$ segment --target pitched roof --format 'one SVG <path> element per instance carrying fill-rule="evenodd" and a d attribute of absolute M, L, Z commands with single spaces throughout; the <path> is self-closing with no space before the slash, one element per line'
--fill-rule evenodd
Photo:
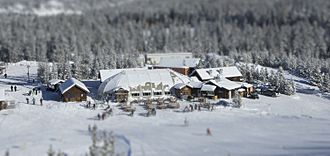
<path fill-rule="evenodd" d="M 59 88 L 60 88 L 61 94 L 63 94 L 73 87 L 75 86 L 89 93 L 90 92 L 86 86 L 81 82 L 78 80 L 74 78 L 71 78 L 65 81 L 65 82 L 61 84 Z"/>
<path fill-rule="evenodd" d="M 56 79 L 52 79 L 48 81 L 48 84 L 53 85 L 55 85 L 59 83 L 63 83 L 64 81 L 65 80 Z"/>
<path fill-rule="evenodd" d="M 229 66 L 231 67 L 226 67 L 212 68 L 196 69 L 193 73 L 197 72 L 197 73 L 201 78 L 203 80 L 208 80 L 213 79 L 219 75 L 227 78 L 234 77 L 239 77 L 243 75 L 241 73 L 236 66 Z"/>
<path fill-rule="evenodd" d="M 166 58 L 161 58 L 159 64 L 155 66 L 168 67 L 189 67 L 193 68 L 197 66 L 199 64 L 200 60 L 199 58 L 172 58 L 164 57 Z"/>
<path fill-rule="evenodd" d="M 212 85 L 204 84 L 201 89 L 201 91 L 214 91 L 216 88 L 216 86 Z"/>
<path fill-rule="evenodd" d="M 107 79 L 123 71 L 124 70 L 144 70 L 147 68 L 128 68 L 126 69 L 115 69 L 105 70 L 101 70 L 99 71 L 100 75 L 100 81 L 103 82 Z"/>
<path fill-rule="evenodd" d="M 231 90 L 236 89 L 241 87 L 241 84 L 240 84 L 236 82 L 231 81 L 226 78 L 219 78 L 221 79 L 213 80 L 208 81 L 208 83 L 211 83 L 219 87 L 219 88 L 223 88 L 229 90 Z"/>
<path fill-rule="evenodd" d="M 109 78 L 102 83 L 99 88 L 99 92 L 100 94 L 113 92 L 116 88 L 122 88 L 127 90 L 131 87 L 136 87 L 140 85 L 145 85 L 145 83 L 149 82 L 151 83 L 167 85 L 171 88 L 176 84 L 181 83 L 188 83 L 190 80 L 190 78 L 186 76 L 176 72 L 170 69 L 155 69 L 151 70 L 145 69 L 143 70 L 124 70 L 117 74 Z"/>

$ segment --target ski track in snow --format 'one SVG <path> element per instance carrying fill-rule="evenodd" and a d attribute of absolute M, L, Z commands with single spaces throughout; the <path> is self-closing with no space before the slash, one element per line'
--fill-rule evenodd
<path fill-rule="evenodd" d="M 92 143 L 87 130 L 88 125 L 96 124 L 99 129 L 110 130 L 129 139 L 132 147 L 132 155 L 138 155 L 152 156 L 156 155 L 165 156 L 169 155 L 173 156 L 186 155 L 198 156 L 203 155 L 213 156 L 226 155 L 330 155 L 330 149 L 330 100 L 319 96 L 315 87 L 295 81 L 296 85 L 302 89 L 313 89 L 317 92 L 311 94 L 300 92 L 292 96 L 281 95 L 277 98 L 262 96 L 257 100 L 243 98 L 244 108 L 239 109 L 219 107 L 213 112 L 204 111 L 200 112 L 180 113 L 169 110 L 157 110 L 157 116 L 148 118 L 141 115 L 147 111 L 138 106 L 134 117 L 130 117 L 116 108 L 113 116 L 103 121 L 95 120 L 96 115 L 103 111 L 86 109 L 75 103 L 63 103 L 44 100 L 44 106 L 34 105 L 27 105 L 23 95 L 36 85 L 32 86 L 26 83 L 27 77 L 27 70 L 26 65 L 30 64 L 31 79 L 36 76 L 37 64 L 32 62 L 23 62 L 10 65 L 7 71 L 9 79 L 0 78 L 0 87 L 10 91 L 10 83 L 17 83 L 19 92 L 8 92 L 18 103 L 15 109 L 0 111 L 0 155 L 9 149 L 11 155 L 46 155 L 50 144 L 56 151 L 60 149 L 70 155 L 83 155 L 88 152 L 88 148 Z M 206 128 L 211 128 L 212 136 L 206 136 Z M 189 122 L 189 126 L 184 126 L 183 122 L 186 117 Z M 296 80 L 301 79 L 287 74 L 287 76 Z M 40 95 L 39 94 L 36 101 L 38 105 Z M 183 106 L 188 102 L 182 101 Z"/>

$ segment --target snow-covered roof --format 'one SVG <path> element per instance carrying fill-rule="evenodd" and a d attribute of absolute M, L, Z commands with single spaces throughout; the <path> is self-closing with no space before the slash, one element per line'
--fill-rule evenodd
<path fill-rule="evenodd" d="M 203 81 L 204 80 L 208 80 L 213 79 L 219 75 L 227 78 L 234 77 L 239 77 L 243 75 L 241 73 L 236 66 L 231 66 L 229 67 L 224 67 L 214 68 L 196 69 L 193 73 L 197 72 L 197 73 Z"/>
<path fill-rule="evenodd" d="M 128 90 L 132 87 L 136 87 L 140 85 L 144 86 L 147 82 L 151 83 L 158 84 L 168 85 L 168 89 L 173 87 L 175 84 L 182 83 L 186 84 L 186 83 L 190 82 L 190 78 L 186 76 L 176 72 L 170 69 L 155 69 L 151 70 L 147 69 L 142 70 L 140 69 L 138 70 L 124 70 L 117 74 L 107 79 L 100 85 L 99 90 L 99 94 L 107 93 L 111 93 L 116 88 L 122 88 Z"/>
<path fill-rule="evenodd" d="M 123 71 L 124 70 L 144 70 L 147 68 L 127 68 L 125 69 L 115 69 L 105 70 L 101 70 L 99 71 L 100 75 L 100 81 L 103 82 L 107 79 Z"/>
<path fill-rule="evenodd" d="M 55 85 L 59 83 L 63 83 L 64 81 L 65 80 L 56 79 L 52 79 L 48 81 L 48 84 L 53 85 Z"/>
<path fill-rule="evenodd" d="M 163 57 L 165 58 L 161 58 L 159 64 L 156 66 L 167 67 L 189 67 L 193 68 L 197 66 L 199 64 L 200 60 L 199 58 L 173 58 Z"/>
<path fill-rule="evenodd" d="M 176 89 L 181 89 L 186 86 L 188 86 L 184 83 L 177 83 L 179 84 L 175 84 L 174 87 Z"/>
<path fill-rule="evenodd" d="M 237 82 L 240 83 L 242 87 L 244 87 L 248 88 L 253 87 L 253 85 L 245 82 L 241 83 L 242 82 Z"/>
<path fill-rule="evenodd" d="M 222 78 L 220 79 L 207 81 L 221 88 L 226 88 L 224 89 L 231 90 L 236 89 L 241 87 L 241 84 L 231 81 L 225 78 Z"/>
<path fill-rule="evenodd" d="M 216 86 L 212 85 L 204 84 L 201 89 L 201 91 L 214 91 L 216 88 Z"/>
<path fill-rule="evenodd" d="M 187 84 L 192 88 L 201 88 L 203 84 L 203 82 L 198 82 L 192 81 Z"/>
<path fill-rule="evenodd" d="M 89 93 L 90 92 L 86 86 L 80 81 L 74 78 L 71 78 L 65 81 L 65 82 L 61 84 L 59 88 L 60 88 L 61 94 L 63 94 L 73 87 L 76 86 L 81 89 Z"/>

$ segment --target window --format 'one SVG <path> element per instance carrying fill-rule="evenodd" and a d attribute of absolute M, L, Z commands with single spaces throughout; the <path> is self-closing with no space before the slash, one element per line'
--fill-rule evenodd
<path fill-rule="evenodd" d="M 132 93 L 131 96 L 134 97 L 138 97 L 139 95 L 139 93 Z"/>
<path fill-rule="evenodd" d="M 171 93 L 169 91 L 165 91 L 165 95 L 170 95 Z"/>
<path fill-rule="evenodd" d="M 159 92 L 154 92 L 154 95 L 162 95 L 162 92 L 161 92 L 157 91 Z"/>
<path fill-rule="evenodd" d="M 145 92 L 144 91 L 143 96 L 150 96 L 152 94 L 149 92 Z"/>

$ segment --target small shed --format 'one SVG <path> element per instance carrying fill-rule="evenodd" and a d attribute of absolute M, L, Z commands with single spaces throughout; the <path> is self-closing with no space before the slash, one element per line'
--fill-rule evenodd
<path fill-rule="evenodd" d="M 83 83 L 78 80 L 74 78 L 70 78 L 60 85 L 59 87 L 63 101 L 66 102 L 75 102 L 86 101 L 87 99 L 87 95 L 90 91 L 88 89 Z"/>
<path fill-rule="evenodd" d="M 175 91 L 175 95 L 180 98 L 186 99 L 190 96 L 192 96 L 192 87 L 189 85 L 183 83 L 179 83 L 174 86 Z"/>
<path fill-rule="evenodd" d="M 47 88 L 50 90 L 57 91 L 58 90 L 60 85 L 65 82 L 63 81 L 65 80 L 56 79 L 53 79 L 49 80 L 47 84 Z"/>

